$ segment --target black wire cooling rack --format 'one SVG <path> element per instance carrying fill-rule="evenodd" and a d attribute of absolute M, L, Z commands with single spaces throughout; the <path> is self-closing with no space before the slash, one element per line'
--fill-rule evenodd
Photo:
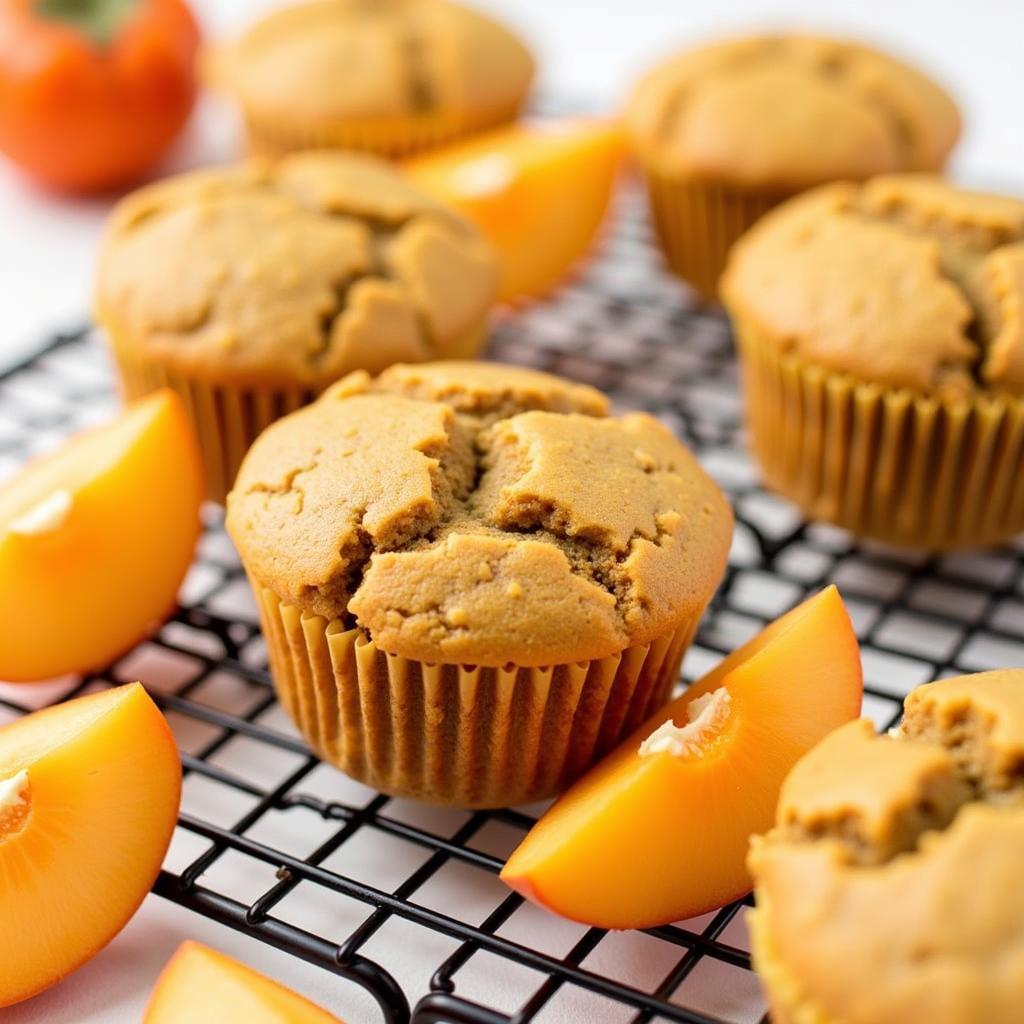
<path fill-rule="evenodd" d="M 0 687 L 0 714 L 10 717 L 99 686 L 142 678 L 165 711 L 181 745 L 186 778 L 180 826 L 155 890 L 158 895 L 328 970 L 370 992 L 387 1024 L 512 1024 L 569 1022 L 759 1022 L 765 1011 L 748 959 L 743 900 L 699 919 L 641 932 L 609 933 L 557 921 L 503 888 L 496 876 L 503 859 L 530 825 L 537 808 L 468 812 L 428 808 L 366 790 L 310 755 L 276 704 L 248 587 L 217 515 L 212 512 L 177 612 L 158 634 L 102 673 L 39 687 Z M 944 675 L 1024 663 L 1024 611 L 1021 548 L 935 559 L 853 541 L 838 529 L 803 523 L 794 508 L 761 490 L 742 446 L 736 372 L 727 324 L 661 272 L 636 195 L 624 197 L 614 234 L 586 275 L 553 299 L 505 318 L 494 334 L 489 356 L 565 374 L 608 391 L 620 407 L 642 407 L 661 417 L 692 447 L 735 502 L 737 527 L 729 571 L 683 668 L 690 679 L 802 598 L 831 580 L 839 584 L 862 640 L 867 687 L 864 710 L 883 728 L 895 723 L 904 693 L 920 682 Z M 85 330 L 51 340 L 39 354 L 0 377 L 0 476 L 70 432 L 107 415 L 115 405 L 110 372 L 98 340 Z M 411 955 L 419 974 L 401 967 Z"/>

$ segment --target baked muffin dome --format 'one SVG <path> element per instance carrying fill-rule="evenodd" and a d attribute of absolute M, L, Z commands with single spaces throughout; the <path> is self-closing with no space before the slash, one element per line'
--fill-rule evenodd
<path fill-rule="evenodd" d="M 667 171 L 702 176 L 739 186 L 790 192 L 842 178 L 861 179 L 891 171 L 938 171 L 958 137 L 961 123 L 954 103 L 939 86 L 907 64 L 874 49 L 849 41 L 802 35 L 767 35 L 722 41 L 678 55 L 651 72 L 637 85 L 627 110 L 627 130 L 645 160 Z"/>
<path fill-rule="evenodd" d="M 915 689 L 906 700 L 904 720 L 894 736 L 877 736 L 867 720 L 841 726 L 798 764 L 783 787 L 774 831 L 753 843 L 749 863 L 755 878 L 757 906 L 750 916 L 754 962 L 768 989 L 774 1020 L 782 1024 L 897 1024 L 914 1019 L 936 1024 L 1012 1024 L 1024 1003 L 1024 888 L 1019 884 L 1024 845 L 1024 796 L 1020 771 L 1024 758 L 1024 670 L 1004 670 L 940 681 Z"/>
<path fill-rule="evenodd" d="M 940 394 L 965 394 L 978 387 L 1021 393 L 1024 382 L 1024 201 L 965 191 L 936 177 L 882 176 L 863 185 L 835 184 L 794 200 L 764 219 L 735 249 L 722 285 L 727 305 L 740 322 L 755 325 L 760 335 L 780 349 L 864 381 Z"/>
<path fill-rule="evenodd" d="M 266 430 L 248 454 L 228 501 L 228 527 L 252 579 L 308 614 L 355 622 L 386 652 L 424 661 L 496 666 L 508 663 L 533 666 L 597 659 L 648 641 L 700 616 L 724 569 L 731 533 L 731 513 L 723 495 L 666 427 L 644 414 L 607 419 L 605 400 L 597 391 L 531 371 L 492 364 L 451 363 L 392 368 L 376 379 L 359 373 L 332 387 L 313 405 Z"/>
<path fill-rule="evenodd" d="M 311 401 L 325 386 L 358 367 L 376 372 L 394 362 L 473 356 L 482 345 L 498 280 L 497 257 L 474 226 L 414 188 L 395 168 L 371 157 L 309 152 L 268 162 L 197 172 L 159 182 L 130 195 L 115 207 L 102 245 L 96 287 L 96 314 L 111 343 L 126 395 L 131 398 L 168 384 L 181 393 L 201 439 L 210 498 L 222 502 L 248 445 L 272 420 Z"/>
<path fill-rule="evenodd" d="M 455 362 L 392 367 L 375 379 L 360 371 L 333 386 L 313 404 L 265 430 L 247 455 L 228 500 L 227 525 L 255 591 L 274 686 L 312 749 L 345 772 L 385 792 L 462 806 L 507 806 L 540 799 L 563 788 L 665 702 L 677 679 L 680 662 L 724 570 L 733 524 L 725 497 L 663 425 L 644 414 L 611 419 L 600 392 L 544 373 L 498 364 Z"/>
<path fill-rule="evenodd" d="M 458 215 L 419 192 L 388 164 L 364 156 L 306 152 L 269 164 L 253 164 L 188 174 L 157 183 L 131 195 L 115 208 L 100 255 L 96 297 L 101 321 L 110 324 L 122 345 L 130 345 L 174 367 L 244 382 L 289 380 L 318 389 L 357 367 L 378 371 L 391 363 L 470 354 L 480 341 L 498 277 L 493 253 L 476 229 Z"/>
<path fill-rule="evenodd" d="M 709 300 L 718 296 L 718 280 L 732 244 L 773 206 L 805 189 L 841 179 L 861 180 L 887 172 L 940 171 L 959 134 L 959 113 L 945 92 L 921 73 L 882 52 L 849 41 L 797 35 L 771 35 L 726 40 L 680 54 L 652 71 L 638 84 L 627 106 L 626 125 L 632 148 L 644 172 L 655 228 L 670 268 Z"/>
<path fill-rule="evenodd" d="M 835 523 L 858 535 L 932 551 L 998 544 L 1024 529 L 1021 446 L 1024 429 L 1024 203 L 1013 199 L 967 192 L 934 177 L 883 176 L 862 185 L 836 183 L 790 201 L 766 217 L 735 247 L 721 285 L 739 345 L 749 436 L 766 481 L 811 516 Z"/>
<path fill-rule="evenodd" d="M 299 148 L 332 145 L 398 155 L 515 118 L 533 78 L 533 60 L 520 38 L 487 16 L 445 0 L 313 0 L 270 12 L 212 60 L 214 80 L 240 102 L 255 150 L 273 153 Z"/>

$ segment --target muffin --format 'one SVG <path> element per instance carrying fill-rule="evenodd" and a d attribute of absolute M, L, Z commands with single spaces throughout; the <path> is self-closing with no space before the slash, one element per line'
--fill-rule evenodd
<path fill-rule="evenodd" d="M 1024 792 L 1021 769 L 1024 759 L 1024 670 L 1003 670 L 945 680 L 916 688 L 907 699 L 903 724 L 890 736 L 877 736 L 867 720 L 849 723 L 830 735 L 795 767 L 783 787 L 774 831 L 753 841 L 749 861 L 756 885 L 756 909 L 749 914 L 754 963 L 767 989 L 774 1024 L 901 1024 L 916 1020 L 933 1024 L 1014 1024 L 1024 1008 Z"/>
<path fill-rule="evenodd" d="M 316 403 L 274 424 L 252 445 L 228 500 L 227 524 L 257 596 L 273 679 L 283 702 L 314 751 L 349 774 L 388 793 L 465 806 L 500 806 L 543 798 L 566 785 L 667 699 L 699 620 L 724 570 L 733 523 L 725 497 L 665 426 L 645 414 L 608 418 L 606 401 L 599 391 L 511 365 L 455 362 L 393 367 L 375 379 L 361 371 L 332 386 Z"/>
<path fill-rule="evenodd" d="M 299 149 L 328 147 L 368 151 L 391 157 L 404 156 L 517 118 L 535 71 L 532 58 L 522 41 L 505 27 L 481 14 L 445 0 L 314 0 L 289 6 L 265 15 L 238 40 L 210 57 L 209 78 L 241 105 L 251 151 L 274 156 Z"/>
<path fill-rule="evenodd" d="M 940 550 L 986 545 L 1011 537 L 1024 526 L 1024 201 L 964 191 L 928 176 L 886 176 L 862 185 L 836 183 L 793 200 L 764 219 L 735 247 L 723 280 L 723 296 L 737 332 L 751 442 L 767 483 L 800 506 L 809 517 L 827 520 L 859 535 L 917 548 Z"/>
<path fill-rule="evenodd" d="M 847 41 L 796 35 L 773 35 L 726 40 L 681 54 L 652 71 L 637 85 L 626 111 L 627 132 L 644 173 L 656 232 L 671 270 L 691 283 L 705 299 L 714 299 L 730 245 L 773 205 L 803 190 L 840 179 L 860 180 L 891 172 L 934 172 L 941 169 L 959 134 L 959 115 L 946 93 L 918 71 L 876 50 Z"/>
<path fill-rule="evenodd" d="M 376 373 L 392 363 L 474 356 L 483 341 L 499 274 L 495 255 L 476 229 L 458 215 L 420 193 L 389 165 L 368 157 L 308 152 L 268 163 L 197 172 L 159 182 L 127 197 L 113 211 L 100 252 L 95 312 L 110 341 L 127 399 L 166 385 L 180 393 L 197 428 L 204 455 L 209 498 L 222 502 L 248 445 L 272 420 L 311 401 L 325 387 L 358 367 Z"/>

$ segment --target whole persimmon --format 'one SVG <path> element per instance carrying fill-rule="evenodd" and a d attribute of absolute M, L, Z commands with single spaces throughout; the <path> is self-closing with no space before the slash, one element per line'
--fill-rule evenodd
<path fill-rule="evenodd" d="M 0 150 L 33 178 L 51 188 L 79 193 L 101 190 L 134 181 L 157 162 L 185 124 L 196 97 L 195 65 L 200 36 L 194 17 L 184 0 L 0 0 Z"/>

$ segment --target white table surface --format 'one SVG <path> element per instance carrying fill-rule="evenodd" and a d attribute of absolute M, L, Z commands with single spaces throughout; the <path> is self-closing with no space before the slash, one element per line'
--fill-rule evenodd
<path fill-rule="evenodd" d="M 953 164 L 954 175 L 966 182 L 1024 191 L 1024 138 L 1019 111 L 1024 85 L 1019 43 L 1024 36 L 1024 7 L 1016 0 L 986 0 L 950 5 L 927 0 L 832 0 L 826 14 L 817 0 L 720 0 L 706 4 L 652 0 L 609 2 L 572 0 L 476 0 L 518 26 L 533 42 L 542 60 L 541 86 L 553 95 L 578 96 L 613 110 L 633 76 L 653 58 L 685 41 L 727 30 L 766 26 L 809 26 L 850 32 L 907 54 L 940 78 L 960 98 L 968 130 Z M 150 895 L 135 920 L 102 954 L 57 988 L 2 1015 L 8 1024 L 101 1024 L 136 1022 L 161 965 L 184 937 L 206 941 L 297 988 L 355 1024 L 379 1020 L 371 1000 L 356 987 Z M 64 200 L 33 189 L 13 170 L 0 163 L 0 365 L 29 350 L 49 331 L 79 324 L 86 315 L 95 242 L 110 200 Z M 237 142 L 237 129 L 229 111 L 207 100 L 167 165 L 170 169 L 229 159 Z M 194 0 L 210 36 L 230 31 L 270 4 L 265 0 Z M 392 950 L 387 963 L 397 976 L 424 988 L 418 972 L 431 961 L 432 950 Z M 590 1020 L 584 1007 L 576 1013 L 567 1010 L 563 1020 Z M 537 922 L 549 935 L 561 926 L 551 918 Z M 507 989 L 508 979 L 494 978 L 491 985 Z"/>

